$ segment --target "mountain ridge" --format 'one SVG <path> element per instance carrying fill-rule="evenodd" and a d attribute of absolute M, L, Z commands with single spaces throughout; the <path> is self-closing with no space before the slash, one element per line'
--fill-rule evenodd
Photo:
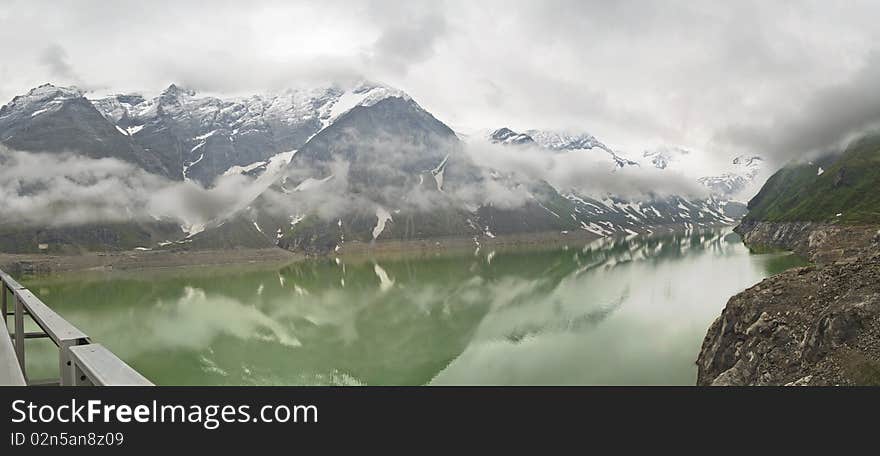
<path fill-rule="evenodd" d="M 82 91 L 45 85 L 34 92 L 29 109 L 18 109 L 29 101 L 18 97 L 1 111 L 18 127 L 31 125 L 33 119 L 51 112 L 33 114 L 60 97 L 60 104 L 72 99 L 89 114 L 88 119 L 103 136 L 85 136 L 97 143 L 110 136 L 135 152 L 115 156 L 171 180 L 210 189 L 219 180 L 237 176 L 252 184 L 240 203 L 225 208 L 210 219 L 180 221 L 183 236 L 142 245 L 148 238 L 138 238 L 139 248 L 209 248 L 277 246 L 314 252 L 334 251 L 348 241 L 407 240 L 449 236 L 486 238 L 505 234 L 584 231 L 599 236 L 628 235 L 662 229 L 692 229 L 704 226 L 733 223 L 738 216 L 738 204 L 718 196 L 696 199 L 677 196 L 660 197 L 649 195 L 636 201 L 611 194 L 590 195 L 565 189 L 561 191 L 541 178 L 477 165 L 467 142 L 402 91 L 379 84 L 361 82 L 347 87 L 330 85 L 309 89 L 289 89 L 276 94 L 226 98 L 199 96 L 195 90 L 172 84 L 154 98 L 132 93 L 85 99 Z M 520 146 L 537 147 L 552 154 L 596 153 L 608 158 L 609 170 L 642 167 L 639 163 L 621 156 L 590 134 L 532 130 L 519 134 L 507 128 L 505 134 Z M 56 149 L 64 149 L 73 139 L 61 136 L 51 138 Z M 132 248 L 131 242 L 117 243 L 112 248 Z M 75 125 L 77 119 L 71 115 L 61 119 Z M 131 238 L 123 235 L 103 237 L 109 240 Z M 120 232 L 136 228 L 114 225 Z M 72 137 L 80 134 L 80 130 L 67 130 Z"/>

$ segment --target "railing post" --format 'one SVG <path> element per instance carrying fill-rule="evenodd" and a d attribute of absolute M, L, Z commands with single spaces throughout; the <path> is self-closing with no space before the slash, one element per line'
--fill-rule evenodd
<path fill-rule="evenodd" d="M 23 376 L 27 381 L 26 365 L 25 361 L 24 332 L 23 304 L 20 298 L 14 295 L 15 315 L 15 319 L 14 323 L 15 329 L 15 342 L 14 346 Z"/>
<path fill-rule="evenodd" d="M 7 319 L 8 307 L 8 301 L 7 303 L 8 295 L 7 288 L 5 283 L 0 278 L 0 292 L 2 292 L 2 298 L 0 298 L 2 301 L 3 328 L 7 335 L 8 333 Z"/>
<path fill-rule="evenodd" d="M 95 386 L 88 378 L 79 366 L 71 359 L 71 366 L 69 367 L 69 371 L 71 375 L 72 383 L 68 384 L 71 386 Z"/>
<path fill-rule="evenodd" d="M 76 345 L 75 341 L 64 341 L 59 346 L 59 368 L 60 378 L 59 380 L 60 386 L 76 386 L 76 366 L 71 360 L 69 349 L 69 346 Z"/>

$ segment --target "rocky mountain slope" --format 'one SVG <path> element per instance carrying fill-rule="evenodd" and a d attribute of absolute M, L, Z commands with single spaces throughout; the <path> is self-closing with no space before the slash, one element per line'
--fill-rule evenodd
<path fill-rule="evenodd" d="M 742 224 L 736 228 L 749 246 L 756 249 L 781 248 L 792 250 L 810 259 L 815 265 L 786 272 L 767 279 L 732 298 L 708 332 L 697 360 L 699 385 L 880 385 L 880 225 L 876 191 L 880 186 L 877 164 L 880 159 L 880 142 L 877 135 L 868 135 L 854 142 L 843 151 L 813 162 L 792 164 L 775 173 L 749 205 L 749 212 Z"/>
<path fill-rule="evenodd" d="M 99 111 L 78 89 L 57 87 L 46 84 L 33 89 L 24 95 L 18 96 L 0 109 L 0 143 L 14 149 L 26 151 L 59 153 L 67 151 L 74 151 L 93 158 L 115 157 L 139 165 L 149 172 L 163 175 L 168 173 L 166 166 L 158 157 L 147 152 L 121 129 L 106 121 Z"/>
<path fill-rule="evenodd" d="M 217 245 L 246 236 L 259 236 L 284 248 L 318 253 L 344 249 L 346 244 L 388 240 L 426 239 L 436 237 L 475 237 L 492 237 L 497 234 L 572 230 L 577 229 L 576 221 L 553 210 L 572 212 L 573 206 L 546 183 L 488 175 L 473 163 L 453 131 L 409 98 L 390 97 L 368 106 L 358 106 L 341 115 L 334 124 L 322 130 L 297 152 L 286 170 L 269 189 L 231 219 L 210 227 L 192 239 L 194 245 Z M 516 194 L 525 199 L 509 206 L 494 204 L 489 191 Z"/>
<path fill-rule="evenodd" d="M 47 243 L 50 251 L 75 251 L 85 249 L 271 247 L 320 252 L 344 248 L 345 243 L 449 237 L 487 239 L 504 234 L 553 232 L 562 235 L 575 230 L 598 236 L 623 235 L 733 223 L 742 213 L 742 207 L 721 193 L 702 198 L 667 195 L 624 198 L 609 192 L 594 195 L 571 188 L 557 188 L 542 178 L 476 164 L 468 144 L 405 93 L 383 85 L 363 82 L 351 85 L 333 85 L 234 98 L 203 96 L 173 84 L 155 97 L 125 94 L 87 99 L 80 90 L 44 85 L 16 98 L 0 110 L 0 142 L 19 151 L 81 154 L 93 158 L 117 158 L 168 181 L 148 187 L 124 190 L 126 194 L 159 193 L 162 199 L 130 202 L 121 197 L 111 220 L 88 220 L 75 226 L 20 226 L 13 220 L 0 224 L 0 248 L 31 252 Z M 550 154 L 597 154 L 610 172 L 641 169 L 643 165 L 616 152 L 591 135 L 532 130 L 522 133 L 503 128 L 493 133 L 492 142 L 518 147 L 533 147 Z M 57 182 L 83 187 L 88 194 L 117 185 L 129 185 L 132 179 L 86 173 L 78 176 L 56 176 L 19 182 L 15 176 L 0 176 L 6 189 L 21 199 L 45 194 Z M 208 220 L 179 212 L 200 210 L 206 206 L 215 212 Z M 172 215 L 154 212 L 154 206 L 178 206 Z M 226 206 L 218 207 L 207 192 L 221 193 Z M 235 176 L 247 177 L 233 186 L 217 187 Z M 55 194 L 51 197 L 64 206 L 76 205 Z"/>
<path fill-rule="evenodd" d="M 407 96 L 400 91 L 376 84 L 363 82 L 347 86 L 330 84 L 324 87 L 285 90 L 280 92 L 233 98 L 204 97 L 173 84 L 155 97 L 147 98 L 137 93 L 87 99 L 81 90 L 44 84 L 13 100 L 0 111 L 0 142 L 13 149 L 29 151 L 74 151 L 94 157 L 116 157 L 138 164 L 148 171 L 175 180 L 191 179 L 207 186 L 223 173 L 252 171 L 277 154 L 296 150 L 338 116 L 354 106 L 371 104 L 390 95 Z"/>
<path fill-rule="evenodd" d="M 628 166 L 639 166 L 638 162 L 626 158 L 619 155 L 592 135 L 585 133 L 572 133 L 531 129 L 521 134 L 505 127 L 489 132 L 488 139 L 491 143 L 506 145 L 537 146 L 552 151 L 590 150 L 595 149 L 608 155 L 617 168 L 622 168 Z"/>
<path fill-rule="evenodd" d="M 697 198 L 680 195 L 644 195 L 638 198 L 624 197 L 606 192 L 596 194 L 577 188 L 562 189 L 562 195 L 574 205 L 573 219 L 577 221 L 580 228 L 602 236 L 651 232 L 657 229 L 669 228 L 686 230 L 702 227 L 735 223 L 745 212 L 745 205 L 730 199 L 728 192 L 713 193 L 707 184 L 712 194 L 706 197 Z M 607 163 L 608 174 L 612 175 L 618 170 L 625 169 L 637 176 L 641 168 L 650 167 L 664 170 L 673 162 L 682 160 L 681 154 L 690 153 L 683 149 L 676 149 L 676 156 L 665 149 L 645 153 L 652 160 L 648 163 L 643 163 L 623 157 L 590 134 L 582 133 L 578 134 L 535 130 L 518 133 L 508 128 L 501 128 L 490 133 L 487 138 L 491 143 L 521 148 L 530 147 L 553 153 L 575 152 L 595 155 L 608 159 L 596 161 L 596 165 Z M 620 179 L 630 179 L 632 175 L 620 175 Z M 752 166 L 757 165 L 757 158 Z"/>
<path fill-rule="evenodd" d="M 237 166 L 249 171 L 263 164 L 271 157 L 277 154 L 298 149 L 310 138 L 333 121 L 340 114 L 357 105 L 368 104 L 390 95 L 402 95 L 399 91 L 375 84 L 363 82 L 349 86 L 335 85 L 303 89 L 291 89 L 275 93 L 236 98 L 200 97 L 194 91 L 181 88 L 173 84 L 155 98 L 147 99 L 137 94 L 119 95 L 92 100 L 94 104 L 106 119 L 128 134 L 134 142 L 159 156 L 171 173 L 169 177 L 177 179 L 193 179 L 204 185 L 209 185 L 219 176 Z"/>
<path fill-rule="evenodd" d="M 475 244 L 503 234 L 554 232 L 562 235 L 577 230 L 599 236 L 628 235 L 674 229 L 690 230 L 702 227 L 733 223 L 742 212 L 738 204 L 712 196 L 697 199 L 673 196 L 626 199 L 607 194 L 594 197 L 574 191 L 561 192 L 547 182 L 513 172 L 478 166 L 464 150 L 467 146 L 454 132 L 410 99 L 391 97 L 370 106 L 359 106 L 343 114 L 336 122 L 313 137 L 294 156 L 286 173 L 251 205 L 231 219 L 210 227 L 192 238 L 193 245 L 225 245 L 247 235 L 251 244 L 256 236 L 285 248 L 316 253 L 345 250 L 346 245 L 383 240 L 407 240 L 440 237 L 472 237 Z M 533 131 L 521 134 L 505 128 L 491 133 L 489 141 L 514 148 L 535 147 L 548 152 L 601 153 L 614 169 L 626 166 L 638 167 L 638 163 L 619 156 L 590 135 L 575 135 Z"/>

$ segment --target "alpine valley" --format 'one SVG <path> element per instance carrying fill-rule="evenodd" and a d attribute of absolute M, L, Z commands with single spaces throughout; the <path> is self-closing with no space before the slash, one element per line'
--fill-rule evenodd
<path fill-rule="evenodd" d="M 607 237 L 735 224 L 746 214 L 745 202 L 759 189 L 767 172 L 760 156 L 731 157 L 718 167 L 694 166 L 704 158 L 699 151 L 665 145 L 633 155 L 618 151 L 588 133 L 530 129 L 517 130 L 501 126 L 477 133 L 456 132 L 399 89 L 363 81 L 236 97 L 205 96 L 173 84 L 153 98 L 136 93 L 95 96 L 75 88 L 45 84 L 11 100 L 0 109 L 0 195 L 6 203 L 0 226 L 0 252 L 17 253 L 180 249 L 184 250 L 276 247 L 318 255 L 379 241 L 425 241 L 437 239 L 464 239 L 477 244 L 508 236 L 533 235 Z M 530 162 L 550 163 L 547 173 L 528 171 Z"/>

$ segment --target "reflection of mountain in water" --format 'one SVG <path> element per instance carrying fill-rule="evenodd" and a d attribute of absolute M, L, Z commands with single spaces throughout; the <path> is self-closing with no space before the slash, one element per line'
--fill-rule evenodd
<path fill-rule="evenodd" d="M 269 383 L 428 384 L 472 343 L 516 344 L 550 334 L 571 334 L 590 330 L 618 310 L 631 291 L 629 283 L 617 286 L 607 279 L 614 269 L 641 262 L 664 263 L 698 251 L 719 255 L 732 246 L 719 231 L 706 231 L 649 238 L 603 239 L 582 247 L 540 252 L 479 252 L 469 255 L 378 261 L 347 261 L 340 259 L 321 259 L 298 262 L 279 269 L 227 269 L 210 273 L 177 271 L 157 277 L 121 276 L 112 280 L 78 280 L 47 283 L 37 288 L 47 302 L 159 383 Z"/>

